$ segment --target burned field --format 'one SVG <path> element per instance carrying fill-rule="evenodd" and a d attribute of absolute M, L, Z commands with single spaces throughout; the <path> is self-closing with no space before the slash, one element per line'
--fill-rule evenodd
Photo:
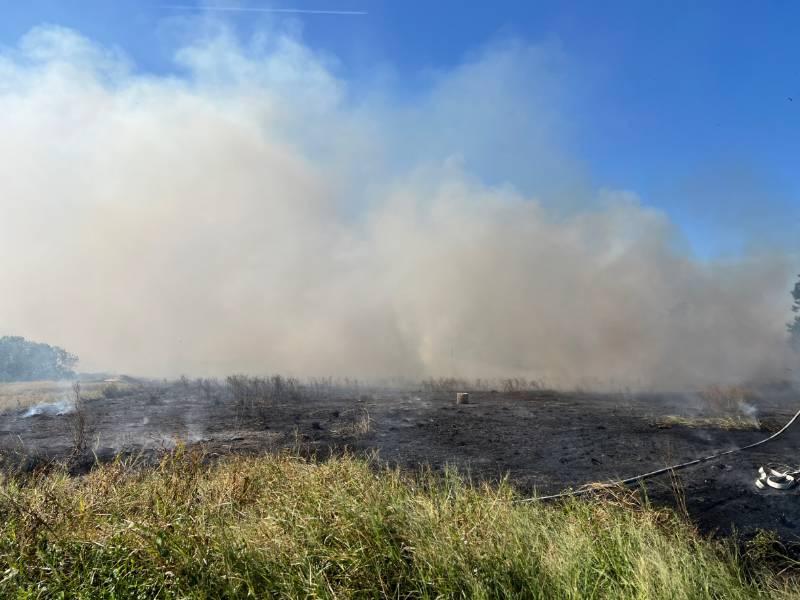
<path fill-rule="evenodd" d="M 235 378 L 226 382 L 209 381 L 148 382 L 132 380 L 81 383 L 84 448 L 76 456 L 72 388 L 55 386 L 21 396 L 21 388 L 4 387 L 0 431 L 5 469 L 34 469 L 51 461 L 70 460 L 75 474 L 87 470 L 95 460 L 108 461 L 120 454 L 144 461 L 182 442 L 202 446 L 209 457 L 234 453 L 257 454 L 288 449 L 323 457 L 349 450 L 413 471 L 427 465 L 437 472 L 451 465 L 474 480 L 497 481 L 507 476 L 523 494 L 542 495 L 597 482 L 627 477 L 763 439 L 781 427 L 797 409 L 795 392 L 788 387 L 749 391 L 726 404 L 721 394 L 689 397 L 685 395 L 472 390 L 467 403 L 456 404 L 453 390 L 410 387 L 395 389 L 325 383 L 301 385 L 294 380 Z M 646 482 L 647 495 L 656 505 L 669 505 L 685 512 L 706 533 L 751 535 L 761 529 L 776 531 L 782 540 L 793 543 L 800 535 L 799 490 L 759 490 L 753 485 L 760 465 L 796 461 L 800 430 L 798 425 L 770 444 Z M 23 400 L 10 401 L 12 392 Z"/>

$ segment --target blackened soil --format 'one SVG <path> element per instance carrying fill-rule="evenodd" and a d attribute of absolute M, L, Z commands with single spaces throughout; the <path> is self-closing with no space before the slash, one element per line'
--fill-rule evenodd
<path fill-rule="evenodd" d="M 473 479 L 496 481 L 506 476 L 526 494 L 550 494 L 591 482 L 628 477 L 762 439 L 779 428 L 800 406 L 800 398 L 787 389 L 766 391 L 748 400 L 758 412 L 763 427 L 744 430 L 658 425 L 664 415 L 701 415 L 709 412 L 697 399 L 676 395 L 631 395 L 542 392 L 504 393 L 472 392 L 469 404 L 455 405 L 455 394 L 376 390 L 332 390 L 246 409 L 238 405 L 224 385 L 207 389 L 191 384 L 156 385 L 150 383 L 132 387 L 117 397 L 89 401 L 91 449 L 102 461 L 122 452 L 152 452 L 181 440 L 203 444 L 210 454 L 255 453 L 293 447 L 310 450 L 321 456 L 347 448 L 358 453 L 377 452 L 382 460 L 414 471 L 424 464 L 438 470 L 450 465 L 470 474 Z M 785 492 L 757 490 L 753 485 L 760 464 L 800 462 L 800 423 L 777 440 L 762 447 L 679 472 L 676 481 L 668 477 L 647 481 L 646 493 L 656 503 L 684 507 L 704 532 L 749 536 L 760 529 L 775 530 L 785 542 L 800 540 L 800 488 Z M 0 413 L 0 443 L 4 445 L 6 463 L 25 461 L 30 466 L 41 460 L 68 456 L 71 446 L 68 415 L 43 415 L 24 417 L 22 410 Z"/>

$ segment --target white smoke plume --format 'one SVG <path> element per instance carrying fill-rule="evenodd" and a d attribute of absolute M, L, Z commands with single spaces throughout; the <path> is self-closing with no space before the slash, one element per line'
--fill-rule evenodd
<path fill-rule="evenodd" d="M 83 369 L 109 369 L 148 375 L 223 374 L 235 371 L 368 376 L 525 376 L 551 382 L 674 387 L 781 374 L 783 368 L 790 273 L 787 258 L 754 256 L 723 262 L 695 261 L 668 218 L 625 191 L 591 191 L 578 161 L 569 156 L 569 122 L 559 108 L 567 97 L 558 49 L 513 43 L 492 46 L 452 70 L 431 75 L 426 90 L 402 101 L 385 80 L 353 85 L 337 75 L 336 60 L 314 53 L 295 37 L 272 31 L 244 45 L 222 28 L 179 50 L 174 75 L 141 74 L 119 52 L 100 47 L 70 30 L 48 27 L 35 29 L 0 58 L 0 330 L 61 345 L 80 355 Z"/>

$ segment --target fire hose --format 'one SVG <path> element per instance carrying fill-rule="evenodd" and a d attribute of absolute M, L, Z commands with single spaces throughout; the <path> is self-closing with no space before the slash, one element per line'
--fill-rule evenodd
<path fill-rule="evenodd" d="M 658 476 L 719 459 L 725 456 L 762 446 L 778 438 L 793 425 L 800 415 L 800 409 L 792 417 L 781 429 L 764 439 L 748 445 L 731 449 L 693 460 L 659 469 L 624 479 L 609 481 L 597 484 L 588 484 L 578 489 L 545 496 L 539 496 L 518 500 L 519 503 L 542 502 L 580 496 L 605 489 L 635 484 Z M 765 470 L 763 466 L 759 470 L 759 477 L 756 481 L 756 486 L 760 489 L 764 489 L 768 486 L 775 489 L 785 490 L 793 487 L 800 475 L 800 469 L 769 467 Z"/>

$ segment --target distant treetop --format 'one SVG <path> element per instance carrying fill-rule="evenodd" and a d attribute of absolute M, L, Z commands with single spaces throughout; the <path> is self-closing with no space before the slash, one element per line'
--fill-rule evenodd
<path fill-rule="evenodd" d="M 794 288 L 791 294 L 793 299 L 792 311 L 796 314 L 792 322 L 788 323 L 788 329 L 790 336 L 790 342 L 793 348 L 799 352 L 800 352 L 800 278 Z"/>
<path fill-rule="evenodd" d="M 75 376 L 74 367 L 78 361 L 78 357 L 59 347 L 46 344 L 29 341 L 22 337 L 12 336 L 0 337 L 0 382 L 47 380 L 53 380 L 71 378 Z"/>

